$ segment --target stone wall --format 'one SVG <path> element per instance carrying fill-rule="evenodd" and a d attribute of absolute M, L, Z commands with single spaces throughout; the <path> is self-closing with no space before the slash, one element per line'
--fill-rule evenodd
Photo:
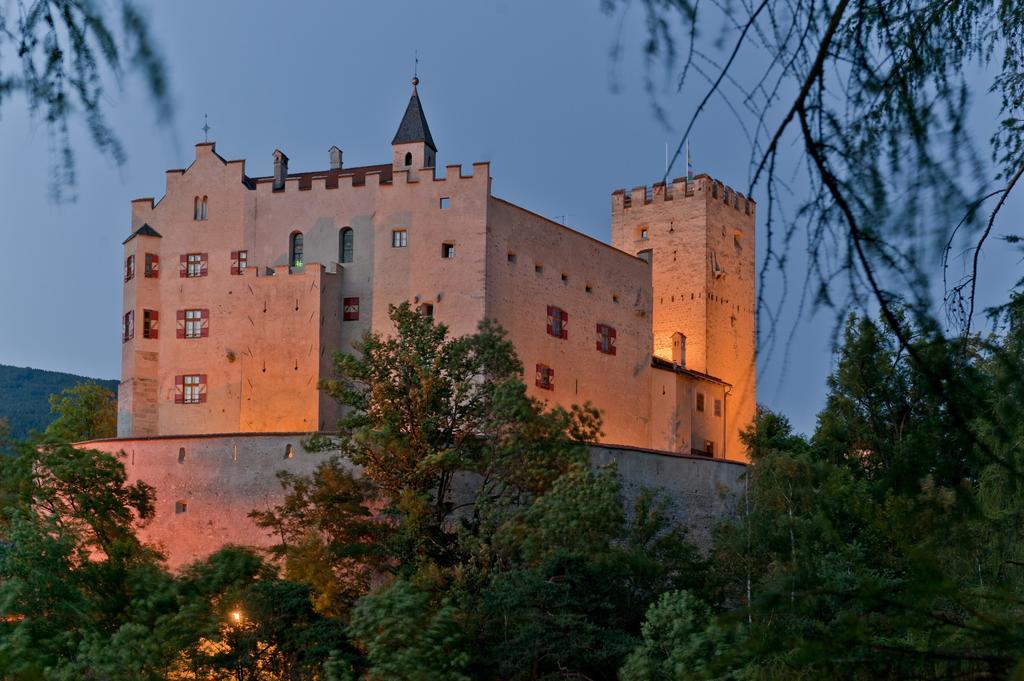
<path fill-rule="evenodd" d="M 140 533 L 143 540 L 165 550 L 170 568 L 177 569 L 228 544 L 264 547 L 275 542 L 271 534 L 257 527 L 247 515 L 253 510 L 267 510 L 281 501 L 284 495 L 276 473 L 284 471 L 297 475 L 308 475 L 333 452 L 307 452 L 302 445 L 305 433 L 270 433 L 99 440 L 77 445 L 112 453 L 122 452 L 129 481 L 142 480 L 157 488 L 156 516 Z M 644 488 L 658 489 L 672 498 L 676 517 L 689 528 L 691 539 L 706 546 L 714 521 L 732 512 L 735 496 L 742 488 L 743 465 L 725 461 L 672 455 L 656 451 L 609 446 L 593 446 L 590 453 L 595 466 L 616 462 L 628 503 Z"/>

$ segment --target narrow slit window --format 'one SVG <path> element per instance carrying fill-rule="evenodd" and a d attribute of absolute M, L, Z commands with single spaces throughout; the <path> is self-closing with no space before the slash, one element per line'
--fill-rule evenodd
<path fill-rule="evenodd" d="M 341 230 L 340 241 L 340 263 L 349 263 L 353 262 L 354 252 L 354 240 L 353 229 L 346 227 Z"/>
<path fill-rule="evenodd" d="M 304 260 L 304 241 L 302 232 L 297 231 L 292 233 L 290 240 L 290 253 L 289 262 L 291 267 L 302 267 Z"/>

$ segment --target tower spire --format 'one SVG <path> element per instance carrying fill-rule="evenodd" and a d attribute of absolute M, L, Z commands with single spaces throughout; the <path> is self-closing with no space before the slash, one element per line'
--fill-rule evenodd
<path fill-rule="evenodd" d="M 436 153 L 436 148 L 419 99 L 417 87 L 419 83 L 418 76 L 414 76 L 412 80 L 413 90 L 402 120 L 391 145 L 414 143 L 423 143 Z"/>

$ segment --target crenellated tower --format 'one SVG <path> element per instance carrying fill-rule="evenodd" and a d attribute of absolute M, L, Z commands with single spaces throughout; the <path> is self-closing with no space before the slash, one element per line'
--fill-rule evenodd
<path fill-rule="evenodd" d="M 726 458 L 744 458 L 739 432 L 752 421 L 756 404 L 754 264 L 755 202 L 704 174 L 688 182 L 682 178 L 652 186 L 615 191 L 612 196 L 612 245 L 632 254 L 646 254 L 651 262 L 653 293 L 653 339 L 655 356 L 693 371 L 711 375 L 731 384 L 723 406 L 726 423 Z"/>

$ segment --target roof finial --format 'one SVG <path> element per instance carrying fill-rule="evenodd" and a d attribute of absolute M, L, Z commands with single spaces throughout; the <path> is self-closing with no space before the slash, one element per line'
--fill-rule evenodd
<path fill-rule="evenodd" d="M 207 114 L 204 114 L 204 126 L 201 128 L 204 132 L 204 143 L 208 143 L 208 133 L 211 128 L 208 124 L 208 119 Z"/>
<path fill-rule="evenodd" d="M 418 49 L 414 53 L 414 76 L 412 80 L 412 83 L 415 89 L 419 82 L 418 75 Z"/>

